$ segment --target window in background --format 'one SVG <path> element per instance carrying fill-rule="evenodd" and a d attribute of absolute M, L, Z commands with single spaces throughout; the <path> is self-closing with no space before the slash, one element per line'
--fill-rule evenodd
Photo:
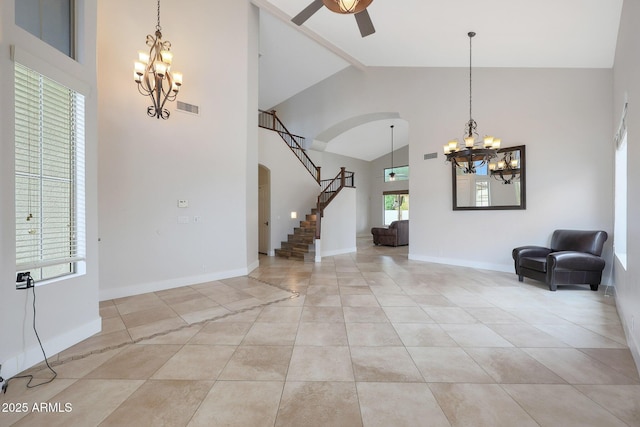
<path fill-rule="evenodd" d="M 75 24 L 74 20 L 75 0 L 19 0 L 15 2 L 15 24 L 72 58 L 76 58 L 75 47 L 75 36 L 74 32 Z"/>
<path fill-rule="evenodd" d="M 388 225 L 397 220 L 409 220 L 409 196 L 408 191 L 405 192 L 388 192 L 383 193 L 384 203 L 384 225 Z"/>
<path fill-rule="evenodd" d="M 627 132 L 624 130 L 618 142 L 615 157 L 615 200 L 614 229 L 614 253 L 625 270 L 627 267 L 627 144 Z"/>
<path fill-rule="evenodd" d="M 85 258 L 84 178 L 84 96 L 16 62 L 15 67 L 15 198 L 16 220 L 16 271 L 30 271 L 35 282 L 75 273 L 77 263 Z"/>
<path fill-rule="evenodd" d="M 388 168 L 384 168 L 384 182 L 391 182 L 389 175 L 392 171 L 396 174 L 394 181 L 401 181 L 409 179 L 409 166 L 398 166 L 400 167 Z"/>
<path fill-rule="evenodd" d="M 455 168 L 458 201 L 456 206 L 487 207 L 491 206 L 491 197 L 490 193 L 491 187 L 489 165 L 476 160 L 475 165 L 476 173 L 472 174 L 466 174 L 462 168 Z"/>
<path fill-rule="evenodd" d="M 477 179 L 475 183 L 475 206 L 480 207 L 486 207 L 490 205 L 489 187 L 489 183 L 488 178 L 483 179 Z"/>

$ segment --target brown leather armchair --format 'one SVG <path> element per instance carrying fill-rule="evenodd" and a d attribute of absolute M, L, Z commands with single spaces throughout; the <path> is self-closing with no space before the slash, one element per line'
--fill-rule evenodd
<path fill-rule="evenodd" d="M 382 227 L 375 227 L 370 230 L 373 236 L 373 243 L 376 245 L 400 246 L 409 244 L 409 220 L 400 220 L 398 221 L 393 221 L 388 228 Z"/>
<path fill-rule="evenodd" d="M 525 246 L 514 248 L 512 254 L 515 266 L 515 271 L 521 283 L 525 277 L 545 282 L 551 291 L 556 291 L 559 284 L 589 284 L 592 291 L 597 291 L 605 265 L 605 261 L 601 256 L 603 246 L 608 237 L 606 231 L 562 230 L 554 230 L 549 248 L 537 246 Z"/>

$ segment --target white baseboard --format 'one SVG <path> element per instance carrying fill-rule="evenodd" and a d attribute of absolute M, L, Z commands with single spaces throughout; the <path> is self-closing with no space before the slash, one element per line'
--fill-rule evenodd
<path fill-rule="evenodd" d="M 634 331 L 631 324 L 633 317 L 633 315 L 627 315 L 630 314 L 625 311 L 626 307 L 621 302 L 618 298 L 617 294 L 615 294 L 615 300 L 619 318 L 621 319 L 622 324 L 625 335 L 626 341 L 639 372 L 640 372 L 640 342 L 637 341 Z M 633 325 L 633 326 L 635 330 L 635 325 Z"/>
<path fill-rule="evenodd" d="M 128 286 L 109 289 L 100 289 L 99 294 L 99 300 L 103 301 L 117 298 L 121 298 L 145 293 L 154 292 L 180 287 L 193 285 L 247 275 L 249 272 L 258 267 L 259 261 L 257 261 L 246 268 L 222 271 L 218 272 L 187 277 L 183 277 L 161 281 L 135 284 Z"/>
<path fill-rule="evenodd" d="M 101 318 L 100 317 L 74 329 L 49 339 L 42 342 L 47 357 L 57 354 L 90 337 L 101 331 Z M 2 362 L 2 374 L 5 379 L 9 378 L 43 361 L 44 357 L 41 349 L 36 341 L 36 345 L 30 347 L 21 353 L 9 359 Z"/>
<path fill-rule="evenodd" d="M 254 270 L 259 267 L 260 264 L 258 259 L 252 263 L 248 265 L 247 269 L 247 273 L 244 274 L 248 274 Z"/>
<path fill-rule="evenodd" d="M 327 257 L 346 254 L 358 252 L 356 247 L 351 247 L 353 248 L 347 248 L 335 250 L 327 251 L 323 251 L 321 256 L 323 257 Z"/>
<path fill-rule="evenodd" d="M 639 373 L 640 371 L 640 347 L 636 341 L 635 340 L 633 335 L 629 334 L 627 336 L 627 343 L 631 352 L 637 368 Z"/>
<path fill-rule="evenodd" d="M 493 263 L 475 262 L 467 260 L 436 257 L 417 255 L 409 253 L 407 258 L 410 260 L 427 262 L 473 268 L 503 272 L 514 272 L 513 264 L 508 264 L 508 265 Z"/>

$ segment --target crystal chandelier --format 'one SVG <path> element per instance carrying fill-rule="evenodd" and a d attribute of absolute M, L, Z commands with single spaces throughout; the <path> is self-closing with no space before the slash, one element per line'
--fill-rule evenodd
<path fill-rule="evenodd" d="M 151 98 L 152 104 L 147 109 L 147 114 L 152 117 L 168 119 L 170 114 L 164 104 L 175 100 L 182 84 L 182 74 L 171 71 L 173 55 L 170 51 L 171 45 L 170 41 L 163 41 L 160 23 L 160 0 L 157 0 L 157 22 L 155 36 L 148 34 L 145 42 L 150 49 L 148 53 L 142 51 L 138 52 L 138 59 L 135 63 L 134 70 L 134 79 L 141 94 Z"/>
<path fill-rule="evenodd" d="M 500 147 L 501 139 L 490 136 L 486 136 L 481 140 L 475 138 L 479 136 L 477 132 L 477 123 L 472 117 L 472 38 L 477 34 L 474 32 L 468 32 L 469 42 L 469 121 L 465 124 L 464 135 L 464 146 L 459 146 L 458 140 L 454 139 L 444 146 L 444 152 L 446 159 L 465 173 L 473 174 L 476 173 L 476 166 L 482 166 L 489 163 L 489 161 L 497 156 L 497 151 Z"/>

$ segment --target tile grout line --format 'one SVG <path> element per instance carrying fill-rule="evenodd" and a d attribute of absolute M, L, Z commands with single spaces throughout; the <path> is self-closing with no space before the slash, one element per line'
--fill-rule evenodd
<path fill-rule="evenodd" d="M 300 297 L 300 293 L 291 290 L 279 285 L 273 284 L 251 276 L 245 276 L 251 279 L 259 282 L 291 293 L 292 295 L 275 300 L 236 310 L 196 322 L 183 325 L 179 327 L 163 331 L 157 332 L 153 334 L 135 339 L 132 339 L 128 329 L 127 333 L 131 339 L 130 341 L 112 345 L 99 349 L 90 351 L 77 355 L 73 355 L 63 359 L 50 363 L 51 367 L 56 367 L 72 361 L 80 360 L 88 357 L 92 355 L 100 354 L 125 347 L 134 344 L 149 340 L 176 332 L 195 326 L 202 326 L 208 323 L 229 317 L 237 314 L 241 314 L 257 308 L 263 308 L 281 302 L 282 302 Z M 37 369 L 33 368 L 33 373 L 37 373 L 48 367 L 44 366 Z"/>

